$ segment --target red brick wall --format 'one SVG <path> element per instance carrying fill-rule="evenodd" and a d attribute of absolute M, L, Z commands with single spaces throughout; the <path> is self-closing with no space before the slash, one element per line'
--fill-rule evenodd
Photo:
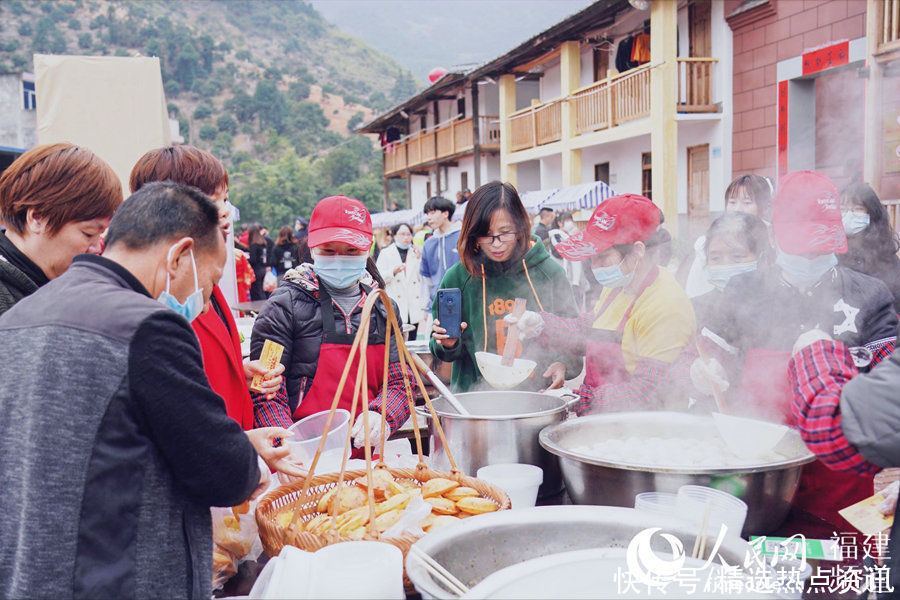
<path fill-rule="evenodd" d="M 733 178 L 749 172 L 774 177 L 776 172 L 777 77 L 776 62 L 801 55 L 806 50 L 844 39 L 853 39 L 865 36 L 865 20 L 866 4 L 865 0 L 771 0 L 777 14 L 733 30 L 734 70 L 733 86 L 734 102 L 733 147 Z M 740 0 L 725 0 L 725 16 L 729 15 L 740 5 Z"/>

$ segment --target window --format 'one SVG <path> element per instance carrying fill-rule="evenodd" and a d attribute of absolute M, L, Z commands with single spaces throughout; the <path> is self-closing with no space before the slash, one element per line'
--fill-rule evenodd
<path fill-rule="evenodd" d="M 465 97 L 457 98 L 457 113 L 461 119 L 465 117 Z"/>
<path fill-rule="evenodd" d="M 594 181 L 597 181 L 605 183 L 609 186 L 609 162 L 603 162 L 605 163 L 596 164 L 594 167 Z"/>
<path fill-rule="evenodd" d="M 652 200 L 652 174 L 651 153 L 647 152 L 648 153 L 642 153 L 642 195 L 643 195 Z"/>
<path fill-rule="evenodd" d="M 26 110 L 35 110 L 36 106 L 35 83 L 32 81 L 23 81 L 23 108 Z"/>
<path fill-rule="evenodd" d="M 423 131 L 427 129 L 427 119 L 425 114 L 420 115 L 420 129 Z"/>
<path fill-rule="evenodd" d="M 432 188 L 431 181 L 427 181 L 429 182 L 426 182 L 426 198 L 429 199 L 432 197 Z"/>
<path fill-rule="evenodd" d="M 460 174 L 460 190 L 464 190 L 468 188 L 468 172 L 463 170 Z"/>

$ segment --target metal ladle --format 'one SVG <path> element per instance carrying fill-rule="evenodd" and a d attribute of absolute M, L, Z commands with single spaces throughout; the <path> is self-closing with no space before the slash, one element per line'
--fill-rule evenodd
<path fill-rule="evenodd" d="M 471 416 L 471 413 L 466 409 L 463 406 L 453 394 L 439 378 L 424 362 L 417 354 L 411 354 L 411 357 L 417 368 L 424 373 L 435 387 L 448 401 L 459 414 L 465 416 Z"/>

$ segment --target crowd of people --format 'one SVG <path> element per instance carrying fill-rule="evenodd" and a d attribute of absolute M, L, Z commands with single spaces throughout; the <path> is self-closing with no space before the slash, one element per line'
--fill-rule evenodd
<path fill-rule="evenodd" d="M 360 201 L 343 196 L 324 197 L 309 215 L 279 229 L 274 241 L 260 224 L 249 223 L 233 234 L 227 169 L 212 154 L 187 145 L 151 150 L 133 166 L 126 200 L 114 171 L 88 149 L 56 143 L 27 151 L 0 175 L 0 329 L 5 351 L 0 358 L 0 469 L 5 493 L 0 501 L 0 587 L 10 596 L 210 596 L 212 535 L 209 506 L 235 506 L 268 488 L 271 472 L 302 477 L 306 466 L 293 461 L 283 442 L 292 423 L 332 406 L 350 409 L 357 384 L 353 367 L 339 395 L 338 387 L 368 297 L 383 288 L 410 339 L 429 337 L 433 357 L 451 365 L 451 386 L 461 392 L 485 388 L 475 352 L 504 353 L 511 324 L 522 334 L 515 355 L 536 361 L 537 369 L 518 389 L 576 388 L 578 413 L 657 409 L 709 412 L 722 394 L 733 412 L 795 426 L 819 460 L 805 470 L 794 505 L 842 531 L 847 528 L 836 511 L 872 494 L 874 472 L 899 465 L 897 390 L 900 361 L 895 355 L 900 287 L 900 245 L 884 208 L 870 186 L 855 182 L 840 192 L 826 176 L 808 170 L 787 174 L 775 186 L 762 176 L 743 175 L 725 190 L 725 210 L 677 265 L 659 207 L 643 195 L 623 194 L 607 199 L 581 224 L 571 215 L 542 209 L 533 223 L 514 186 L 494 180 L 452 201 L 436 196 L 424 203 L 424 227 L 399 222 L 376 244 L 370 213 Z M 410 416 L 397 338 L 386 339 L 389 308 L 378 302 L 370 326 L 363 408 L 350 429 L 355 449 L 398 429 Z M 244 359 L 234 314 L 218 284 L 230 252 L 235 252 L 239 288 L 252 300 L 265 301 L 253 325 L 249 358 Z M 440 289 L 459 289 L 462 300 L 459 336 L 449 336 L 433 300 Z M 258 361 L 267 340 L 284 346 L 280 364 L 269 370 Z M 527 301 L 524 314 L 512 314 L 518 298 Z"/>

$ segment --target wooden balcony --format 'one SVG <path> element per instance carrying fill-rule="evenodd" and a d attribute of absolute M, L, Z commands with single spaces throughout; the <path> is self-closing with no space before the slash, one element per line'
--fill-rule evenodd
<path fill-rule="evenodd" d="M 558 99 L 543 103 L 536 104 L 511 114 L 509 118 L 509 128 L 511 139 L 511 150 L 514 152 L 550 143 L 561 140 L 561 106 L 564 99 Z"/>
<path fill-rule="evenodd" d="M 409 169 L 472 152 L 474 148 L 474 139 L 473 118 L 457 118 L 430 130 L 417 132 L 384 150 L 384 174 L 388 176 L 395 175 Z M 479 116 L 479 145 L 486 150 L 499 150 L 500 132 L 498 116 Z"/>
<path fill-rule="evenodd" d="M 576 90 L 571 97 L 574 107 L 576 133 L 581 134 L 613 127 L 622 123 L 650 115 L 650 64 L 629 70 Z"/>
<path fill-rule="evenodd" d="M 719 59 L 708 57 L 688 57 L 678 59 L 679 101 L 677 109 L 680 112 L 717 112 L 718 108 L 713 99 L 713 77 L 714 67 Z"/>

